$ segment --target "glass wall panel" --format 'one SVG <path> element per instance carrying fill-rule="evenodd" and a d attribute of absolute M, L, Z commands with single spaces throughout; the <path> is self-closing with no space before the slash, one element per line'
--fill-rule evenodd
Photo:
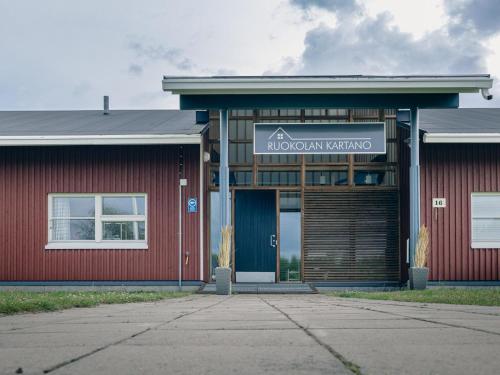
<path fill-rule="evenodd" d="M 299 161 L 299 156 L 294 154 L 289 154 L 291 155 L 286 154 L 288 155 L 258 155 L 257 158 L 257 162 L 260 164 L 297 164 Z"/>
<path fill-rule="evenodd" d="M 230 110 L 230 116 L 247 117 L 253 116 L 253 110 L 251 109 L 232 109 L 234 110 Z"/>
<path fill-rule="evenodd" d="M 306 155 L 304 156 L 306 161 L 306 163 L 347 163 L 348 161 L 348 156 L 345 154 L 336 154 L 332 155 L 324 154 L 320 154 L 316 155 Z"/>
<path fill-rule="evenodd" d="M 301 197 L 299 192 L 281 192 L 280 195 L 280 282 L 301 281 Z"/>
<path fill-rule="evenodd" d="M 219 125 L 220 127 L 219 120 L 217 119 L 215 120 L 211 120 L 210 122 L 209 135 L 209 139 L 212 140 L 219 140 L 220 132 L 220 130 Z"/>
<path fill-rule="evenodd" d="M 347 185 L 348 181 L 348 175 L 347 171 L 332 171 L 327 170 L 323 171 L 319 170 L 313 171 L 306 171 L 306 185 L 311 186 L 338 186 Z"/>
<path fill-rule="evenodd" d="M 388 119 L 385 121 L 386 125 L 386 133 L 387 139 L 396 139 L 397 137 L 396 128 L 396 119 Z"/>
<path fill-rule="evenodd" d="M 257 184 L 263 186 L 296 186 L 300 185 L 300 171 L 258 171 L 258 177 Z"/>
<path fill-rule="evenodd" d="M 316 109 L 305 109 L 305 115 L 306 117 L 311 116 L 325 116 L 326 114 L 326 109 L 320 109 L 314 108 Z"/>
<path fill-rule="evenodd" d="M 277 109 L 262 109 L 258 111 L 260 117 L 277 117 L 279 114 L 279 110 Z"/>
<path fill-rule="evenodd" d="M 340 109 L 336 108 L 338 109 L 327 109 L 328 116 L 338 116 L 347 117 L 348 115 L 348 110 L 346 109 Z"/>
<path fill-rule="evenodd" d="M 353 116 L 356 117 L 365 117 L 378 118 L 379 114 L 379 109 L 373 108 L 367 108 L 369 109 L 361 108 L 357 108 L 352 110 L 353 112 Z"/>
<path fill-rule="evenodd" d="M 252 185 L 252 179 L 253 174 L 251 170 L 240 170 L 234 171 L 230 170 L 229 175 L 229 184 L 232 186 L 247 186 Z M 219 168 L 215 168 L 211 170 L 211 177 L 210 181 L 211 185 L 215 186 L 219 186 Z"/>
<path fill-rule="evenodd" d="M 220 161 L 220 144 L 218 143 L 211 143 L 210 146 L 210 162 L 213 163 L 219 163 Z"/>
<path fill-rule="evenodd" d="M 369 170 L 356 170 L 354 173 L 354 184 L 362 186 L 396 186 L 396 175 L 394 171 L 388 170 L 377 171 Z"/>
<path fill-rule="evenodd" d="M 253 164 L 253 143 L 229 143 L 229 164 Z"/>
<path fill-rule="evenodd" d="M 300 116 L 300 109 L 280 109 L 279 112 L 280 116 Z"/>
<path fill-rule="evenodd" d="M 395 142 L 387 142 L 386 147 L 386 154 L 355 154 L 354 159 L 355 163 L 368 163 L 372 162 L 395 163 L 397 162 L 397 146 Z"/>
<path fill-rule="evenodd" d="M 230 141 L 251 141 L 253 138 L 253 121 L 246 119 L 233 119 L 229 120 L 228 127 L 228 135 Z"/>

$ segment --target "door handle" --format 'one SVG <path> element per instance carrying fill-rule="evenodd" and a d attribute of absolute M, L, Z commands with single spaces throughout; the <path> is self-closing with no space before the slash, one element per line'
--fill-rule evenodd
<path fill-rule="evenodd" d="M 275 248 L 276 246 L 276 235 L 274 234 L 273 233 L 270 237 L 270 246 Z"/>

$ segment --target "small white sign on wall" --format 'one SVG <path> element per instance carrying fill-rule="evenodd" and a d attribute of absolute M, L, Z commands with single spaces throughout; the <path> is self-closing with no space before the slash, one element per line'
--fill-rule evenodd
<path fill-rule="evenodd" d="M 432 207 L 435 208 L 445 208 L 446 206 L 446 198 L 433 198 L 432 201 Z"/>

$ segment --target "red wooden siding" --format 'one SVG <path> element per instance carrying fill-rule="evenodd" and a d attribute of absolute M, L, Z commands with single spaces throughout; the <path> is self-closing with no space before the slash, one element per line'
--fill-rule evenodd
<path fill-rule="evenodd" d="M 62 280 L 176 280 L 178 276 L 178 210 L 179 158 L 180 146 L 82 146 L 78 147 L 52 147 L 0 148 L 0 280 L 35 281 Z M 44 250 L 47 240 L 47 197 L 49 193 L 148 193 L 148 250 Z M 184 160 L 184 177 L 188 179 L 188 185 L 184 190 L 182 207 L 183 211 L 183 248 L 190 253 L 189 262 L 183 257 L 183 280 L 199 280 L 200 274 L 199 243 L 199 213 L 188 214 L 185 209 L 187 197 L 199 197 L 199 146 L 183 146 Z"/>
<path fill-rule="evenodd" d="M 499 280 L 500 260 L 499 249 L 471 249 L 470 244 L 470 227 L 471 219 L 470 215 L 471 197 L 471 192 L 500 192 L 500 146 L 492 144 L 423 144 L 421 155 L 421 222 L 429 227 L 431 238 L 430 261 L 430 279 L 435 281 L 446 280 Z M 432 208 L 432 197 L 447 199 L 447 208 Z"/>

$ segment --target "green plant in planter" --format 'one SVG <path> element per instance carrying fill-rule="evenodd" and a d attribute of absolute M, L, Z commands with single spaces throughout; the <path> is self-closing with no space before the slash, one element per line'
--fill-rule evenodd
<path fill-rule="evenodd" d="M 215 270 L 216 282 L 216 293 L 223 295 L 231 295 L 231 279 L 230 256 L 231 247 L 232 229 L 229 225 L 222 228 L 221 237 L 221 241 L 219 247 L 218 262 L 218 266 Z"/>
<path fill-rule="evenodd" d="M 429 251 L 429 232 L 426 226 L 422 225 L 420 229 L 415 252 L 414 267 L 410 267 L 410 288 L 419 290 L 426 289 L 428 276 L 428 268 L 426 267 Z"/>

